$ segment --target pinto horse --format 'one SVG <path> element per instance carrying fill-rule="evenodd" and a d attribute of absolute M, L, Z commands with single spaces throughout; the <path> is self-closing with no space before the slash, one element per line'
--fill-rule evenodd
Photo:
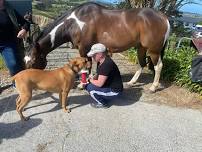
<path fill-rule="evenodd" d="M 44 69 L 47 63 L 46 57 L 48 53 L 64 43 L 69 42 L 73 43 L 73 47 L 79 49 L 80 56 L 85 57 L 93 44 L 100 42 L 105 45 L 110 53 L 122 52 L 132 47 L 138 48 L 137 54 L 139 62 L 139 68 L 133 77 L 128 83 L 129 85 L 133 85 L 137 80 L 146 64 L 146 54 L 149 55 L 154 66 L 155 74 L 153 83 L 149 91 L 155 92 L 159 84 L 160 74 L 163 67 L 161 54 L 162 55 L 168 36 L 169 36 L 170 26 L 169 22 L 166 16 L 159 12 L 157 12 L 150 8 L 141 8 L 122 10 L 113 10 L 96 3 L 91 2 L 80 5 L 68 11 L 52 23 L 46 27 L 29 52 L 28 56 L 25 56 L 26 65 L 28 67 Z"/>

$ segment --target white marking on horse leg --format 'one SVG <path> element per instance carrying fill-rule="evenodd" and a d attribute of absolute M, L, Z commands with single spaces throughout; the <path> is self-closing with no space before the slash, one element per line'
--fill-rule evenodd
<path fill-rule="evenodd" d="M 65 23 L 63 22 L 59 24 L 55 27 L 54 27 L 53 31 L 52 29 L 50 33 L 49 33 L 51 37 L 51 41 L 52 47 L 51 45 L 52 49 L 54 47 L 55 39 L 56 32 L 59 27 Z"/>
<path fill-rule="evenodd" d="M 158 62 L 156 66 L 154 66 L 155 74 L 154 80 L 152 85 L 149 89 L 151 90 L 149 91 L 155 92 L 159 84 L 159 81 L 161 72 L 163 65 L 161 58 L 160 56 Z"/>
<path fill-rule="evenodd" d="M 27 62 L 31 61 L 31 57 L 30 56 L 26 56 L 24 57 L 25 63 L 29 63 Z"/>
<path fill-rule="evenodd" d="M 67 21 L 69 19 L 75 19 L 76 22 L 81 30 L 82 32 L 83 27 L 85 24 L 86 23 L 80 20 L 76 17 L 75 12 L 72 12 L 70 16 L 67 17 Z"/>
<path fill-rule="evenodd" d="M 138 65 L 138 69 L 132 79 L 128 82 L 127 83 L 128 85 L 132 85 L 137 82 L 138 79 L 143 69 L 140 65 Z"/>
<path fill-rule="evenodd" d="M 164 45 L 169 36 L 170 30 L 170 24 L 168 20 L 167 21 L 167 30 L 165 34 L 164 41 Z"/>

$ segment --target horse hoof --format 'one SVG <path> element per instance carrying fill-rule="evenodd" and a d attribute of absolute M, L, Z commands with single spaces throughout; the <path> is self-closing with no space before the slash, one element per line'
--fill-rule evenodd
<path fill-rule="evenodd" d="M 148 93 L 151 94 L 152 94 L 156 92 L 155 90 L 150 90 L 149 88 Z"/>
<path fill-rule="evenodd" d="M 155 94 L 153 93 L 157 92 L 149 89 L 144 90 L 145 93 L 150 94 Z"/>

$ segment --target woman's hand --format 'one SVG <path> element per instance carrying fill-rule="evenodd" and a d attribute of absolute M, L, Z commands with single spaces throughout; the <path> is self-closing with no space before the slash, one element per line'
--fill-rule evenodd
<path fill-rule="evenodd" d="M 27 31 L 24 29 L 23 29 L 19 31 L 17 37 L 20 38 L 24 38 L 26 35 Z"/>

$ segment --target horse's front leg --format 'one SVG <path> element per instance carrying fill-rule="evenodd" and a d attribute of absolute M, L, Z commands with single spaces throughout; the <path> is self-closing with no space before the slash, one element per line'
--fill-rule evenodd
<path fill-rule="evenodd" d="M 143 67 L 140 66 L 140 64 L 138 64 L 138 69 L 132 79 L 128 82 L 126 83 L 131 86 L 135 84 L 137 81 L 141 73 L 142 73 Z"/>
<path fill-rule="evenodd" d="M 135 84 L 137 81 L 139 77 L 142 72 L 144 66 L 145 68 L 146 64 L 146 49 L 142 47 L 141 46 L 138 50 L 137 54 L 138 64 L 138 68 L 135 74 L 132 79 L 128 82 L 126 83 L 130 86 L 134 86 L 132 85 Z"/>
<path fill-rule="evenodd" d="M 151 93 L 154 93 L 158 87 L 159 85 L 159 81 L 161 72 L 163 65 L 162 61 L 160 55 L 157 63 L 154 67 L 155 73 L 154 80 L 152 85 L 149 89 Z"/>

